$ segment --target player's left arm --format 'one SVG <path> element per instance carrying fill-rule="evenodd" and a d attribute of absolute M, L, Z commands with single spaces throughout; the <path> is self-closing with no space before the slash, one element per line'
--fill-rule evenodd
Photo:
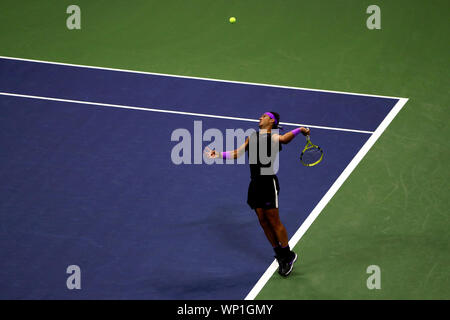
<path fill-rule="evenodd" d="M 272 137 L 275 139 L 279 138 L 279 143 L 283 144 L 287 144 L 293 140 L 299 133 L 301 133 L 305 136 L 310 134 L 310 129 L 308 128 L 303 127 L 299 127 L 282 135 L 278 135 L 276 134 Z"/>
<path fill-rule="evenodd" d="M 249 144 L 249 138 L 247 137 L 244 143 L 237 149 L 231 151 L 219 152 L 215 150 L 212 150 L 208 147 L 205 148 L 205 152 L 208 158 L 216 158 L 231 159 L 235 159 L 241 157 L 245 152 Z"/>

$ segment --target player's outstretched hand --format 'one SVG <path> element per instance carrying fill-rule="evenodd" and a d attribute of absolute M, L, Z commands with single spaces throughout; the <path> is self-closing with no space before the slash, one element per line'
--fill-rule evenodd
<path fill-rule="evenodd" d="M 214 150 L 212 150 L 208 147 L 206 147 L 204 153 L 205 151 L 206 156 L 210 159 L 217 158 L 219 158 L 219 152 L 218 152 Z"/>

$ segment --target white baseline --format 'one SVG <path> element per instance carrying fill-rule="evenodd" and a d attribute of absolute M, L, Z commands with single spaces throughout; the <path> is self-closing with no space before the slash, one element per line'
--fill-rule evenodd
<path fill-rule="evenodd" d="M 408 100 L 407 98 L 401 98 L 381 123 L 375 131 L 347 166 L 338 178 L 316 206 L 290 240 L 289 243 L 290 247 L 293 248 L 309 228 L 318 216 L 345 181 L 378 139 L 398 113 L 401 110 Z M 254 300 L 267 282 L 277 269 L 277 263 L 275 259 L 246 297 L 245 300 Z"/>

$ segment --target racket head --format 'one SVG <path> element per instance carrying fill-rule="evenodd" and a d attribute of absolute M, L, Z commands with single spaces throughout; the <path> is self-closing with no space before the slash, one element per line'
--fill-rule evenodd
<path fill-rule="evenodd" d="M 300 156 L 300 160 L 303 165 L 309 167 L 314 166 L 318 164 L 323 160 L 323 156 L 324 154 L 322 149 L 318 146 L 311 143 L 310 140 L 309 136 L 307 136 L 307 143 L 305 147 Z"/>

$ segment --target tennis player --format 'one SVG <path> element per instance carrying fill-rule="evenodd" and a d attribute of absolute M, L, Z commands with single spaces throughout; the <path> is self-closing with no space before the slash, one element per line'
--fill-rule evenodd
<path fill-rule="evenodd" d="M 279 265 L 278 273 L 283 276 L 288 276 L 292 271 L 294 262 L 297 260 L 297 254 L 289 249 L 287 232 L 279 217 L 278 198 L 280 188 L 279 183 L 274 166 L 275 157 L 282 148 L 282 144 L 288 144 L 300 133 L 306 136 L 310 133 L 309 129 L 303 127 L 297 128 L 282 135 L 274 133 L 272 135 L 272 129 L 278 129 L 280 117 L 278 113 L 274 112 L 265 112 L 259 119 L 259 130 L 246 139 L 245 143 L 237 149 L 231 151 L 219 152 L 206 147 L 205 152 L 208 158 L 212 158 L 235 159 L 241 156 L 247 151 L 250 162 L 250 170 L 251 180 L 249 185 L 247 203 L 256 213 L 260 224 L 268 240 L 272 246 Z M 265 148 L 270 161 L 261 158 L 260 148 Z M 251 160 L 256 158 L 256 162 Z"/>

